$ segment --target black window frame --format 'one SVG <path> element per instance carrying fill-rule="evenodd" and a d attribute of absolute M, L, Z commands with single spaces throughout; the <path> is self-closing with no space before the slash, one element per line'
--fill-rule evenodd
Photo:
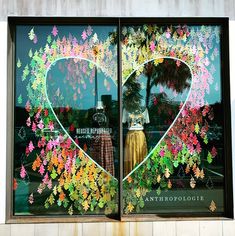
<path fill-rule="evenodd" d="M 204 219 L 208 220 L 234 218 L 233 205 L 232 161 L 231 140 L 231 119 L 230 96 L 229 58 L 229 19 L 225 17 L 217 18 L 193 18 L 195 17 L 174 18 L 162 17 L 160 18 L 112 17 L 27 17 L 8 17 L 8 21 L 7 76 L 7 163 L 7 184 L 6 207 L 6 223 L 13 223 L 44 222 L 81 222 L 122 221 L 147 221 L 179 219 L 183 219 L 187 220 L 191 218 L 200 220 Z M 117 26 L 119 35 L 117 65 L 118 63 L 118 88 L 119 110 L 119 140 L 120 154 L 119 177 L 119 213 L 118 217 L 96 216 L 83 216 L 79 215 L 73 216 L 14 216 L 13 213 L 13 192 L 12 194 L 14 145 L 13 139 L 14 135 L 14 131 L 13 127 L 14 121 L 14 69 L 15 60 L 14 56 L 15 48 L 15 30 L 17 25 L 54 25 L 58 24 L 69 25 L 86 25 L 90 24 L 95 25 L 108 24 Z M 221 36 L 221 57 L 222 97 L 224 129 L 224 158 L 224 166 L 226 173 L 224 177 L 224 191 L 225 195 L 224 204 L 225 209 L 224 216 L 220 217 L 207 216 L 198 214 L 195 215 L 191 213 L 183 214 L 159 214 L 123 215 L 122 198 L 123 160 L 122 105 L 122 101 L 121 58 L 120 30 L 123 25 L 138 25 L 140 24 L 159 24 L 157 25 L 172 24 L 203 25 L 221 25 L 223 33 Z"/>

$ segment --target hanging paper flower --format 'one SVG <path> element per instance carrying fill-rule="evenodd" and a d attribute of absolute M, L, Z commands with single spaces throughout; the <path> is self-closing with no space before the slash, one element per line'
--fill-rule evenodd
<path fill-rule="evenodd" d="M 23 179 L 26 177 L 27 173 L 24 166 L 22 165 L 21 164 L 20 177 Z"/>
<path fill-rule="evenodd" d="M 54 37 L 56 37 L 58 33 L 58 30 L 56 26 L 53 26 L 52 32 L 51 32 Z"/>

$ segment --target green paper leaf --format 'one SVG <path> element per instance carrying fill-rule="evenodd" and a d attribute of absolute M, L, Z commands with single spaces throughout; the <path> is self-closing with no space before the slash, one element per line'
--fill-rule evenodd
<path fill-rule="evenodd" d="M 182 154 L 185 155 L 187 153 L 187 149 L 186 145 L 184 145 L 182 150 Z"/>
<path fill-rule="evenodd" d="M 53 40 L 51 48 L 54 49 L 58 48 L 57 47 L 56 41 L 54 40 Z"/>
<path fill-rule="evenodd" d="M 98 204 L 99 207 L 102 208 L 104 207 L 104 203 L 101 199 Z"/>
<path fill-rule="evenodd" d="M 24 81 L 25 78 L 26 80 L 26 78 L 29 74 L 29 69 L 28 65 L 26 65 L 23 71 L 22 81 Z M 23 80 L 23 78 L 24 78 L 24 79 Z"/>
<path fill-rule="evenodd" d="M 31 59 L 33 55 L 32 50 L 33 49 L 30 49 L 28 55 Z"/>
<path fill-rule="evenodd" d="M 192 157 L 190 157 L 188 161 L 188 163 L 191 167 L 194 163 Z"/>
<path fill-rule="evenodd" d="M 20 94 L 17 100 L 18 102 L 18 104 L 22 104 L 22 95 Z"/>
<path fill-rule="evenodd" d="M 179 164 L 179 162 L 177 160 L 173 162 L 174 167 L 177 168 Z"/>
<path fill-rule="evenodd" d="M 68 188 L 70 193 L 73 193 L 74 189 L 74 187 L 72 183 L 69 184 L 69 188 Z"/>
<path fill-rule="evenodd" d="M 30 65 L 33 69 L 34 68 L 36 64 L 34 59 L 32 60 L 31 61 Z"/>
<path fill-rule="evenodd" d="M 111 187 L 110 190 L 110 195 L 113 197 L 114 196 L 116 192 L 115 187 Z"/>
<path fill-rule="evenodd" d="M 49 207 L 49 203 L 47 202 L 45 202 L 44 206 L 47 210 Z"/>
<path fill-rule="evenodd" d="M 206 144 L 208 144 L 208 141 L 207 134 L 204 138 L 203 142 Z"/>
<path fill-rule="evenodd" d="M 144 201 L 142 197 L 141 197 L 139 201 L 139 205 L 142 209 L 143 208 L 145 204 L 144 205 Z"/>
<path fill-rule="evenodd" d="M 209 164 L 212 163 L 212 159 L 213 161 L 211 153 L 209 152 L 208 151 L 207 160 Z"/>
<path fill-rule="evenodd" d="M 68 200 L 66 197 L 63 202 L 64 209 L 65 208 L 69 207 L 68 206 L 69 201 Z"/>
<path fill-rule="evenodd" d="M 161 188 L 159 186 L 158 189 L 157 188 L 156 192 L 158 196 L 161 194 Z"/>
<path fill-rule="evenodd" d="M 20 68 L 22 64 L 21 63 L 20 59 L 18 57 L 17 64 L 17 68 Z"/>
<path fill-rule="evenodd" d="M 48 35 L 47 40 L 48 43 L 50 44 L 52 40 L 51 35 Z"/>
<path fill-rule="evenodd" d="M 28 34 L 30 40 L 33 40 L 35 36 L 34 29 L 33 27 Z"/>
<path fill-rule="evenodd" d="M 52 173 L 50 175 L 52 179 L 55 179 L 57 176 L 57 174 L 54 168 L 53 167 Z"/>
<path fill-rule="evenodd" d="M 80 162 L 81 162 L 80 158 L 76 158 L 76 164 L 78 168 L 80 166 Z"/>
<path fill-rule="evenodd" d="M 172 163 L 170 159 L 166 157 L 162 158 L 164 159 L 164 163 L 168 169 L 171 169 L 172 167 Z M 167 153 L 167 152 L 166 151 L 166 153 Z"/>

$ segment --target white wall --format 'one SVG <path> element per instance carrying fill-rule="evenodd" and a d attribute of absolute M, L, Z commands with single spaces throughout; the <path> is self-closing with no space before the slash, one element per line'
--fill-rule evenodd
<path fill-rule="evenodd" d="M 5 207 L 6 185 L 6 94 L 7 70 L 7 66 L 6 61 L 7 63 L 7 23 L 2 21 L 0 21 L 0 73 L 0 223 L 4 223 L 5 221 Z"/>
<path fill-rule="evenodd" d="M 7 63 L 6 65 L 7 57 L 7 25 L 6 21 L 0 21 L 0 36 L 1 34 L 0 41 L 0 112 L 1 110 L 0 117 L 0 160 L 0 223 L 5 223 L 5 210 L 6 180 L 6 158 L 10 158 L 6 156 L 6 108 L 7 110 L 6 101 L 6 93 L 7 71 Z M 230 26 L 229 30 L 230 36 L 230 71 L 231 91 L 231 97 L 232 119 L 232 134 L 233 146 L 235 146 L 235 78 L 234 80 L 235 72 L 235 43 L 231 43 L 234 42 L 235 34 L 235 21 L 230 21 Z M 234 190 L 235 188 L 235 148 L 233 148 L 233 176 Z M 234 201 L 235 199 L 235 193 L 234 195 Z"/>

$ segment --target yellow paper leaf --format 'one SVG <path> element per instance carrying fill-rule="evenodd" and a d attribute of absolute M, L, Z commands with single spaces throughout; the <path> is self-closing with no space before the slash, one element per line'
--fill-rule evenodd
<path fill-rule="evenodd" d="M 84 210 L 87 211 L 89 208 L 89 204 L 87 200 L 85 200 L 82 204 Z"/>
<path fill-rule="evenodd" d="M 200 177 L 202 180 L 205 176 L 203 168 L 200 172 Z"/>
<path fill-rule="evenodd" d="M 141 192 L 139 188 L 136 190 L 136 196 L 139 198 L 141 196 Z"/>
<path fill-rule="evenodd" d="M 190 186 L 191 188 L 195 188 L 196 184 L 196 182 L 194 178 L 192 177 L 190 180 Z"/>
<path fill-rule="evenodd" d="M 38 85 L 36 80 L 35 79 L 31 87 L 35 90 L 37 89 L 37 85 Z"/>
<path fill-rule="evenodd" d="M 170 172 L 168 168 L 167 169 L 166 167 L 165 172 L 164 174 L 166 178 L 169 178 L 170 176 Z"/>
<path fill-rule="evenodd" d="M 134 208 L 134 207 L 131 202 L 129 202 L 127 207 L 128 211 L 128 212 L 132 212 Z"/>
<path fill-rule="evenodd" d="M 88 191 L 84 186 L 82 193 L 84 199 L 86 199 L 88 195 Z"/>
<path fill-rule="evenodd" d="M 199 178 L 201 172 L 199 168 L 197 167 L 194 172 L 196 178 Z"/>
<path fill-rule="evenodd" d="M 190 168 L 189 164 L 188 164 L 185 169 L 185 173 L 188 174 L 190 172 Z"/>
<path fill-rule="evenodd" d="M 57 186 L 55 185 L 53 189 L 53 194 L 56 195 L 57 195 Z"/>
<path fill-rule="evenodd" d="M 157 182 L 160 183 L 161 179 L 161 175 L 158 175 L 157 178 Z"/>
<path fill-rule="evenodd" d="M 215 212 L 217 207 L 216 206 L 215 202 L 212 200 L 210 204 L 209 209 L 211 212 Z"/>
<path fill-rule="evenodd" d="M 172 188 L 172 184 L 170 180 L 168 180 L 168 189 L 171 189 Z"/>

